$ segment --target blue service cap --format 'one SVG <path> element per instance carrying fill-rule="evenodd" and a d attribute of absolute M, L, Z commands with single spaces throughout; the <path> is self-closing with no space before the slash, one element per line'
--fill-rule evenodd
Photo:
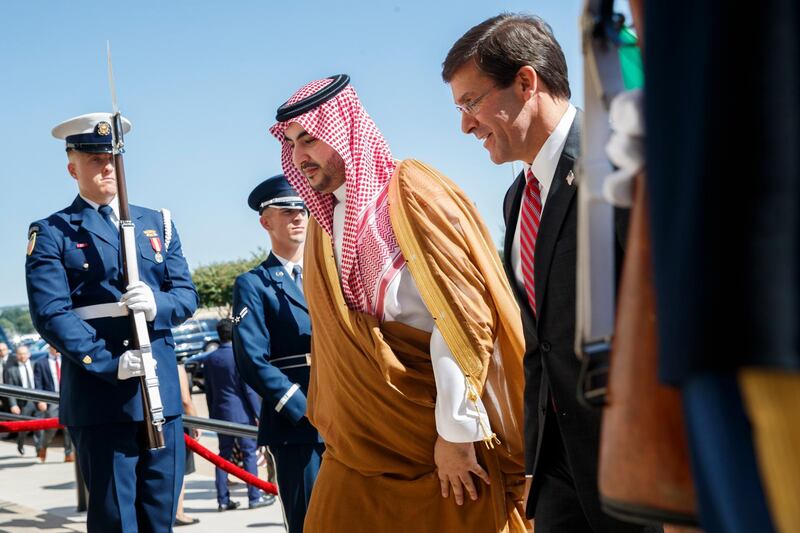
<path fill-rule="evenodd" d="M 291 186 L 284 175 L 280 174 L 267 179 L 257 186 L 250 194 L 248 198 L 248 205 L 254 210 L 260 213 L 267 207 L 273 207 L 295 209 L 305 209 L 306 207 L 302 199 Z"/>
<path fill-rule="evenodd" d="M 66 140 L 66 148 L 89 153 L 112 153 L 113 149 L 112 142 L 112 131 L 113 115 L 109 113 L 90 113 L 68 119 L 53 128 L 52 135 L 56 138 Z M 121 116 L 123 134 L 128 133 L 132 127 L 131 121 Z"/>

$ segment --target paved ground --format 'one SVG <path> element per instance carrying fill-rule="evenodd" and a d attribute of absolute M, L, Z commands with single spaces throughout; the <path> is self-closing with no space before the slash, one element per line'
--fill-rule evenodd
<path fill-rule="evenodd" d="M 63 450 L 60 446 L 49 448 L 47 462 L 42 464 L 35 455 L 29 438 L 25 456 L 20 456 L 13 441 L 0 440 L 0 532 L 15 533 L 42 531 L 54 533 L 86 531 L 86 513 L 77 513 L 77 495 L 73 463 L 63 463 Z M 176 529 L 188 533 L 261 530 L 270 533 L 285 532 L 279 499 L 273 506 L 252 510 L 246 509 L 247 503 L 246 485 L 240 483 L 230 486 L 232 499 L 242 502 L 243 509 L 218 513 L 212 466 L 202 458 L 195 456 L 197 471 L 186 477 L 185 512 L 201 520 L 198 524 Z M 206 432 L 201 435 L 201 443 L 214 451 L 218 450 L 215 433 Z M 207 416 L 204 396 L 195 394 L 194 399 L 200 416 Z M 261 468 L 258 476 L 266 480 L 266 471 Z"/>

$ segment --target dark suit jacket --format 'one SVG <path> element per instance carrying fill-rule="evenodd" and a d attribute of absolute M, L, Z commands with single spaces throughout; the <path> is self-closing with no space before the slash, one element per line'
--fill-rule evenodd
<path fill-rule="evenodd" d="M 538 234 L 534 261 L 538 320 L 534 316 L 524 292 L 516 282 L 511 261 L 511 250 L 526 178 L 521 173 L 508 191 L 504 203 L 504 214 L 506 225 L 503 262 L 521 308 L 526 345 L 524 364 L 526 381 L 525 410 L 526 473 L 534 475 L 528 506 L 529 515 L 533 513 L 538 488 L 536 472 L 539 463 L 545 419 L 555 415 L 553 405 L 557 408 L 559 426 L 579 498 L 583 501 L 597 501 L 597 463 L 600 420 L 600 411 L 589 410 L 578 403 L 576 394 L 580 364 L 574 351 L 576 292 L 576 261 L 577 181 L 570 185 L 565 181 L 580 152 L 580 135 L 582 114 L 579 110 L 568 134 L 544 208 Z M 590 522 L 594 510 L 585 510 Z"/>
<path fill-rule="evenodd" d="M 4 371 L 4 384 L 22 387 L 23 383 L 21 376 L 22 368 L 20 364 L 9 365 L 7 364 Z M 17 399 L 13 397 L 8 397 L 8 404 L 12 407 L 16 405 L 23 407 L 28 403 L 27 400 Z M 31 373 L 33 376 L 33 368 Z M 35 377 L 34 379 L 34 387 L 35 385 Z M 32 362 L 30 366 L 33 366 Z"/>
<path fill-rule="evenodd" d="M 34 364 L 34 375 L 35 387 L 38 389 L 52 392 L 56 392 L 55 384 L 49 366 L 49 356 L 37 360 Z"/>
<path fill-rule="evenodd" d="M 231 343 L 226 343 L 207 357 L 204 362 L 205 393 L 210 417 L 245 424 L 254 424 L 258 416 L 260 399 L 253 389 L 246 384 L 237 370 Z"/>

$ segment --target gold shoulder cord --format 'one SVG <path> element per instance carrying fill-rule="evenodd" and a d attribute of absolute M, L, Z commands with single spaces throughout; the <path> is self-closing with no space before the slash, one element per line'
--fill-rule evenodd
<path fill-rule="evenodd" d="M 324 277 L 329 285 L 337 308 L 343 321 L 352 331 L 353 326 L 349 309 L 344 299 L 340 279 L 330 235 L 328 235 L 316 221 L 311 221 L 316 227 L 314 233 L 319 236 L 323 258 L 324 270 Z"/>
<path fill-rule="evenodd" d="M 478 408 L 478 391 L 480 383 L 477 376 L 482 370 L 480 363 L 476 359 L 463 356 L 473 351 L 468 336 L 457 321 L 455 310 L 438 285 L 424 257 L 424 253 L 413 228 L 410 224 L 399 186 L 399 180 L 396 172 L 390 183 L 390 199 L 394 199 L 389 206 L 391 224 L 404 257 L 424 301 L 432 315 L 454 358 L 464 375 L 468 399 L 473 402 L 476 411 L 480 412 Z M 479 416 L 478 420 L 484 436 L 483 443 L 490 449 L 501 442 L 496 435 L 487 428 Z M 438 172 L 418 161 L 405 161 L 406 165 L 418 166 L 429 175 L 438 177 Z"/>

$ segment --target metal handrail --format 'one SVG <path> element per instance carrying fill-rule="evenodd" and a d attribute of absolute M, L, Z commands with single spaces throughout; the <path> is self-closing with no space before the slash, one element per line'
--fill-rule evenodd
<path fill-rule="evenodd" d="M 209 430 L 224 434 L 249 438 L 256 438 L 258 434 L 258 429 L 254 426 L 215 419 L 186 415 L 182 415 L 183 422 L 185 426 Z M 52 392 L 26 388 L 4 384 L 0 384 L 0 396 L 10 396 L 21 399 L 50 403 L 59 404 L 59 394 Z M 16 417 L 22 415 L 13 415 L 9 413 L 0 413 L 0 415 L 7 415 L 14 416 L 16 420 L 27 420 L 31 418 L 17 418 Z"/>
<path fill-rule="evenodd" d="M 20 399 L 39 401 L 49 403 L 59 403 L 59 394 L 54 392 L 26 388 L 12 385 L 0 384 L 0 396 L 11 396 Z"/>

